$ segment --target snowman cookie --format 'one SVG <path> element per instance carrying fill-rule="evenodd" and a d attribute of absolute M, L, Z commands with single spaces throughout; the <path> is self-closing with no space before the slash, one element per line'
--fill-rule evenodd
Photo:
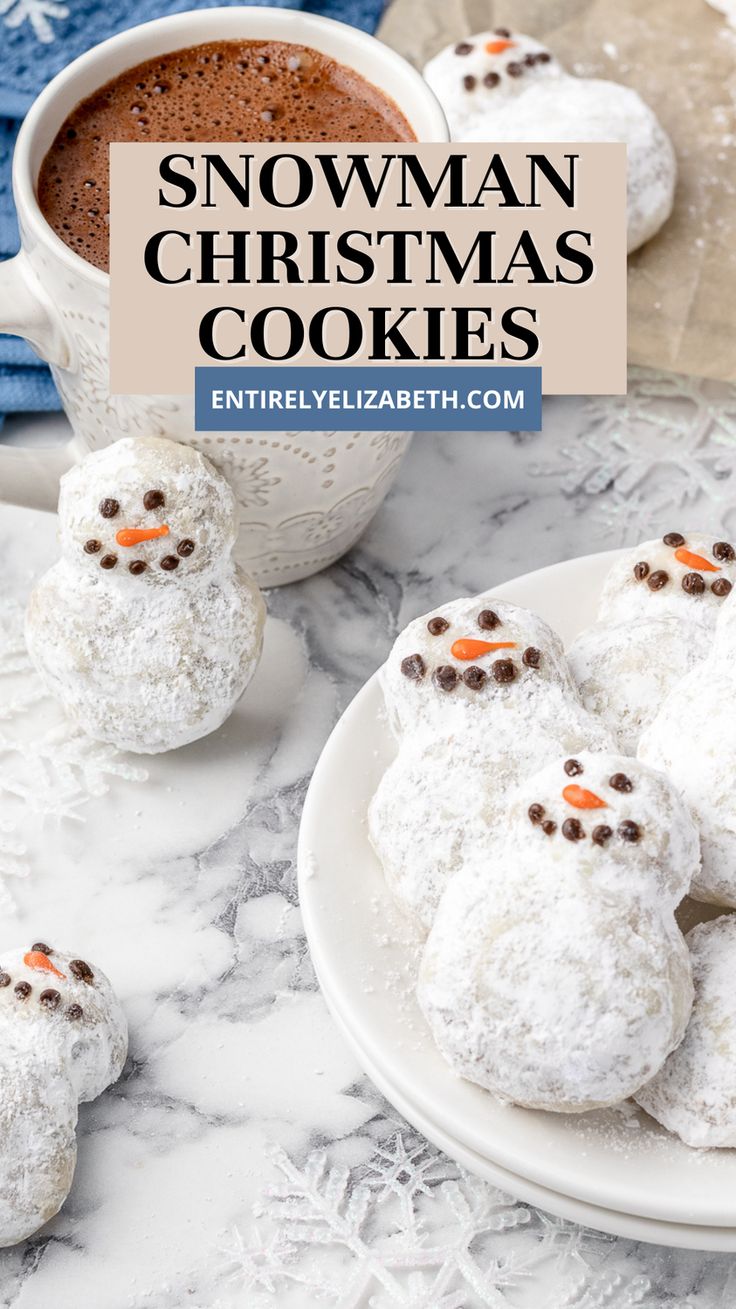
<path fill-rule="evenodd" d="M 661 539 L 642 543 L 624 554 L 611 568 L 602 591 L 596 624 L 584 631 L 569 648 L 568 660 L 584 704 L 606 723 L 621 751 L 634 754 L 642 731 L 650 724 L 668 692 L 697 663 L 709 653 L 718 616 L 736 578 L 736 551 L 729 541 L 719 540 L 715 534 L 669 532 Z"/>
<path fill-rule="evenodd" d="M 260 656 L 265 615 L 263 600 L 256 583 L 236 566 L 231 554 L 236 532 L 234 496 L 224 477 L 194 448 L 158 438 L 124 438 L 89 456 L 62 478 L 59 505 L 61 559 L 42 577 L 31 595 L 25 622 L 29 653 L 48 689 L 91 736 L 125 750 L 153 753 L 178 747 L 212 732 L 227 718 L 254 673 Z"/>
<path fill-rule="evenodd" d="M 369 809 L 369 834 L 394 897 L 420 928 L 429 929 L 445 885 L 462 863 L 470 846 L 486 838 L 510 788 L 522 777 L 561 752 L 611 746 L 607 732 L 579 704 L 558 635 L 534 613 L 487 595 L 454 601 L 411 622 L 397 639 L 382 673 L 386 710 L 399 743 L 399 753 L 384 775 Z"/>
<path fill-rule="evenodd" d="M 0 1247 L 10 1246 L 30 1236 L 59 1211 L 70 1190 L 76 1162 L 76 1128 L 79 1103 L 94 1099 L 119 1078 L 127 1053 L 126 1021 L 110 984 L 96 966 L 37 941 L 28 948 L 6 951 L 0 959 Z"/>
<path fill-rule="evenodd" d="M 522 783 L 509 803 L 494 839 L 474 854 L 447 887 L 425 947 L 417 995 L 439 1049 L 456 1072 L 512 1103 L 546 1110 L 578 1112 L 615 1104 L 638 1091 L 659 1069 L 682 1038 L 691 1009 L 692 989 L 689 954 L 674 917 L 674 909 L 687 890 L 698 865 L 698 834 L 684 804 L 664 776 L 626 757 L 584 752 L 554 762 Z"/>
<path fill-rule="evenodd" d="M 692 895 L 699 900 L 736 908 L 736 793 L 733 780 L 736 767 L 736 596 L 732 596 L 723 603 L 709 657 L 696 665 L 671 689 L 653 721 L 641 738 L 638 757 L 667 773 L 688 804 L 700 831 L 703 868 L 693 884 Z"/>
<path fill-rule="evenodd" d="M 634 251 L 656 233 L 671 213 L 676 175 L 675 156 L 669 139 L 652 111 L 634 90 L 614 82 L 571 76 L 542 44 L 531 38 L 504 28 L 472 35 L 446 48 L 428 62 L 423 74 L 443 106 L 454 141 L 539 142 L 619 141 L 628 146 L 628 250 Z"/>
<path fill-rule="evenodd" d="M 736 973 L 736 917 L 725 916 L 695 927 L 686 938 L 690 950 L 695 994 L 692 1013 L 683 1041 L 670 1055 L 659 1072 L 636 1096 L 638 1103 L 653 1117 L 687 1144 L 696 1147 L 736 1147 L 736 1000 L 733 993 Z"/>

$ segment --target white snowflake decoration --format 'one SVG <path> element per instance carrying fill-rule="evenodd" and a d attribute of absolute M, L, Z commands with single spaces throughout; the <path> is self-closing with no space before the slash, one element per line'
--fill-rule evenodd
<path fill-rule="evenodd" d="M 559 477 L 563 493 L 575 502 L 575 512 L 590 503 L 594 513 L 623 545 L 648 534 L 669 515 L 675 521 L 707 515 L 709 528 L 728 530 L 727 517 L 736 514 L 736 388 L 724 384 L 630 368 L 628 395 L 620 397 L 591 397 L 586 404 L 587 430 L 562 448 L 554 462 L 539 461 L 530 468 L 532 476 Z"/>
<path fill-rule="evenodd" d="M 56 38 L 52 25 L 52 20 L 60 20 L 69 17 L 69 10 L 66 5 L 59 3 L 54 0 L 0 0 L 0 16 L 3 16 L 6 27 L 13 29 L 21 27 L 26 22 L 30 23 L 36 38 L 40 43 L 49 44 Z"/>
<path fill-rule="evenodd" d="M 23 637 L 23 608 L 16 601 L 0 601 L 0 907 L 10 908 L 13 901 L 4 879 L 27 876 L 29 869 L 27 848 L 21 834 L 22 824 L 32 819 L 83 820 L 82 810 L 90 800 L 106 794 L 112 777 L 143 782 L 147 776 L 145 769 L 131 764 L 113 748 L 92 740 L 83 731 L 65 719 L 59 708 L 49 699 L 29 659 Z"/>

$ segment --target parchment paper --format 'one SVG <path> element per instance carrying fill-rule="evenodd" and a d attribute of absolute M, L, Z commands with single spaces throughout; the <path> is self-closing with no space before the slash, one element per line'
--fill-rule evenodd
<path fill-rule="evenodd" d="M 654 109 L 675 144 L 679 173 L 673 215 L 658 235 L 629 258 L 629 362 L 736 382 L 736 32 L 703 0 L 392 0 L 378 34 L 419 67 L 444 45 L 471 33 L 503 25 L 527 32 L 548 44 L 570 71 L 621 82 L 635 88 Z"/>

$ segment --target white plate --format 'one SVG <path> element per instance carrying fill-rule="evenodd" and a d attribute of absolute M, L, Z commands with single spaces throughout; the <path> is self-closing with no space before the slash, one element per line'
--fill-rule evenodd
<path fill-rule="evenodd" d="M 425 1117 L 390 1080 L 386 1073 L 373 1064 L 356 1042 L 354 1031 L 347 1026 L 333 997 L 329 995 L 320 977 L 320 983 L 332 1016 L 367 1073 L 381 1092 L 407 1120 L 439 1148 L 467 1169 L 520 1200 L 557 1216 L 615 1236 L 666 1246 L 724 1252 L 736 1252 L 736 1228 L 669 1223 L 618 1212 L 549 1190 L 511 1172 L 463 1145 Z"/>
<path fill-rule="evenodd" d="M 396 749 L 385 721 L 380 683 L 374 675 L 347 708 L 325 746 L 309 788 L 301 824 L 298 854 L 301 904 L 310 947 L 323 986 L 367 1064 L 434 1129 L 463 1149 L 530 1183 L 573 1200 L 636 1217 L 685 1226 L 736 1228 L 736 1151 L 695 1151 L 681 1144 L 632 1107 L 580 1115 L 558 1115 L 504 1106 L 479 1088 L 454 1076 L 435 1048 L 412 993 L 418 946 L 395 907 L 367 838 L 367 804 Z M 552 623 L 567 642 L 593 618 L 601 582 L 616 553 L 607 553 L 555 565 L 496 588 L 493 594 L 534 609 Z M 700 1248 L 709 1246 L 705 1229 Z"/>

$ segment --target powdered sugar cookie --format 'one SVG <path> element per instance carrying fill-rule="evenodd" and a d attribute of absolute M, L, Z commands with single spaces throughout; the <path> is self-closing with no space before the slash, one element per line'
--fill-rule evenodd
<path fill-rule="evenodd" d="M 445 49 L 428 62 L 423 74 L 442 104 L 454 141 L 538 142 L 621 141 L 628 145 L 628 250 L 633 251 L 658 231 L 671 213 L 676 175 L 675 155 L 670 141 L 653 112 L 631 88 L 599 79 L 584 79 L 568 74 L 546 48 L 528 36 L 500 29 L 471 36 Z"/>
<path fill-rule="evenodd" d="M 484 851 L 477 849 L 446 889 L 426 945 L 417 994 L 437 1045 L 454 1070 L 504 1099 L 530 1107 L 577 1112 L 616 1103 L 641 1089 L 683 1037 L 693 995 L 688 952 L 674 918 L 674 909 L 687 890 L 698 863 L 698 835 L 686 807 L 664 776 L 624 756 L 584 753 L 552 763 L 521 784 L 507 808 L 498 833 Z"/>
<path fill-rule="evenodd" d="M 443 888 L 464 859 L 466 847 L 486 836 L 510 787 L 545 760 L 586 747 L 608 749 L 610 736 L 578 703 L 559 637 L 541 618 L 527 610 L 486 595 L 456 600 L 413 621 L 398 637 L 382 673 L 387 712 L 401 743 L 398 756 L 384 775 L 369 810 L 369 833 L 389 884 L 400 905 L 426 930 L 431 924 Z"/>
<path fill-rule="evenodd" d="M 662 539 L 641 543 L 617 560 L 608 574 L 600 600 L 597 624 L 586 630 L 572 643 L 567 656 L 584 705 L 606 723 L 621 750 L 635 754 L 641 732 L 651 723 L 668 692 L 711 648 L 716 621 L 736 576 L 736 552 L 731 544 L 711 534 L 669 532 Z"/>
<path fill-rule="evenodd" d="M 120 1076 L 127 1052 L 126 1021 L 109 982 L 96 966 L 37 941 L 28 948 L 3 953 L 0 978 L 0 1246 L 8 1246 L 27 1238 L 58 1212 L 70 1191 L 76 1160 L 76 1127 L 79 1103 L 93 1099 Z"/>
<path fill-rule="evenodd" d="M 212 732 L 229 714 L 257 667 L 266 612 L 257 585 L 234 564 L 231 554 L 236 530 L 234 497 L 225 479 L 194 448 L 158 438 L 126 438 L 92 454 L 62 478 L 59 508 L 62 557 L 42 578 L 30 597 L 25 630 L 30 654 L 47 688 L 92 736 L 123 749 L 151 753 L 174 748 Z"/>
<path fill-rule="evenodd" d="M 689 1145 L 697 1147 L 736 1147 L 736 1001 L 734 997 L 734 977 L 736 973 L 736 917 L 725 916 L 695 927 L 686 938 L 691 955 L 695 995 L 692 1012 L 683 1041 L 670 1055 L 659 1073 L 636 1096 L 638 1103 L 659 1122 Z"/>
<path fill-rule="evenodd" d="M 733 781 L 736 764 L 736 596 L 732 596 L 723 604 L 710 654 L 672 688 L 651 725 L 640 738 L 639 757 L 666 772 L 689 805 L 700 831 L 703 869 L 693 884 L 692 895 L 699 900 L 736 907 L 736 798 Z"/>

